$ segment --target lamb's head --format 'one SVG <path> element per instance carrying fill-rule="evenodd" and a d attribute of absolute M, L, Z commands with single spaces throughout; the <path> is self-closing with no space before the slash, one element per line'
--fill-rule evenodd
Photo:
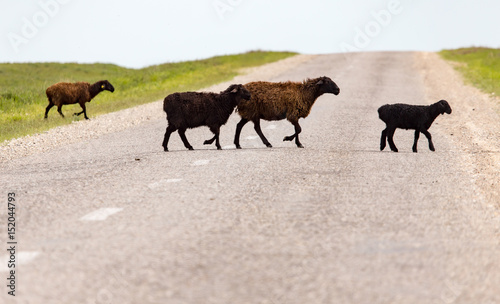
<path fill-rule="evenodd" d="M 114 88 L 108 80 L 101 80 L 103 81 L 99 81 L 99 86 L 101 91 L 106 90 L 111 91 L 109 92 L 114 92 L 115 89 Z"/>
<path fill-rule="evenodd" d="M 438 107 L 440 115 L 444 115 L 444 113 L 451 114 L 452 112 L 452 110 L 450 106 L 446 100 L 440 100 L 440 101 L 436 103 Z"/>
<path fill-rule="evenodd" d="M 340 90 L 336 83 L 332 81 L 329 77 L 324 76 L 317 79 L 316 86 L 319 86 L 319 91 L 321 94 L 330 93 L 337 95 L 340 93 Z"/>
<path fill-rule="evenodd" d="M 228 93 L 236 97 L 238 98 L 233 98 L 238 102 L 238 104 L 241 99 L 250 100 L 251 96 L 250 92 L 241 84 L 233 84 L 227 89 L 222 93 Z"/>

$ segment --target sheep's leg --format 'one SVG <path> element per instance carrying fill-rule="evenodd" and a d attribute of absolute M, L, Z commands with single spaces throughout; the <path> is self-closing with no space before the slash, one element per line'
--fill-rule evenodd
<path fill-rule="evenodd" d="M 212 137 L 211 139 L 207 140 L 205 140 L 203 144 L 206 145 L 210 145 L 216 140 L 216 136 Z"/>
<path fill-rule="evenodd" d="M 271 148 L 272 146 L 262 132 L 260 126 L 260 119 L 257 119 L 253 121 L 254 125 L 254 128 L 257 133 L 261 139 L 264 144 L 268 147 Z"/>
<path fill-rule="evenodd" d="M 88 120 L 89 118 L 87 116 L 86 112 L 86 108 L 85 104 L 80 104 L 80 105 L 82 109 L 82 111 L 77 113 L 74 113 L 74 116 L 78 116 L 82 114 L 82 113 L 84 114 L 84 118 Z"/>
<path fill-rule="evenodd" d="M 413 152 L 417 153 L 417 144 L 419 137 L 420 132 L 419 130 L 415 130 L 414 141 L 413 147 L 412 148 Z"/>
<path fill-rule="evenodd" d="M 193 148 L 188 141 L 185 135 L 186 128 L 182 128 L 178 130 L 180 136 L 186 148 L 190 150 L 194 150 Z"/>
<path fill-rule="evenodd" d="M 386 146 L 387 134 L 387 128 L 383 130 L 381 134 L 380 149 L 380 151 L 383 151 L 384 150 Z"/>
<path fill-rule="evenodd" d="M 388 139 L 389 145 L 392 151 L 397 152 L 399 151 L 394 143 L 393 138 L 395 132 L 395 128 L 390 128 L 392 129 L 388 129 L 387 133 L 387 137 Z"/>
<path fill-rule="evenodd" d="M 432 140 L 431 134 L 426 130 L 421 132 L 427 137 L 429 144 L 429 148 L 431 151 L 435 151 L 435 150 Z"/>
<path fill-rule="evenodd" d="M 297 120 L 291 123 L 293 124 L 295 128 L 295 132 L 293 135 L 284 137 L 283 141 L 292 141 L 295 137 L 295 142 L 298 148 L 304 148 L 302 144 L 300 143 L 299 138 L 299 133 L 301 133 L 301 128 Z"/>
<path fill-rule="evenodd" d="M 236 131 L 235 134 L 234 143 L 237 149 L 241 149 L 241 147 L 239 143 L 240 135 L 242 129 L 245 124 L 248 123 L 249 120 L 242 118 L 238 124 L 237 125 Z"/>
<path fill-rule="evenodd" d="M 60 115 L 64 118 L 65 117 L 63 113 L 62 112 L 62 105 L 59 105 L 58 108 L 58 110 L 57 110 Z"/>
<path fill-rule="evenodd" d="M 176 129 L 176 128 L 170 125 L 169 125 L 166 130 L 166 131 L 162 145 L 164 147 L 164 151 L 167 152 L 168 150 L 168 144 L 171 133 L 172 133 L 177 130 Z"/>
<path fill-rule="evenodd" d="M 222 150 L 219 140 L 220 128 L 220 126 L 214 126 L 216 127 L 211 127 L 210 129 L 215 135 L 214 137 L 216 142 L 216 146 L 218 150 Z"/>
<path fill-rule="evenodd" d="M 47 119 L 49 110 L 55 105 L 51 102 L 49 102 L 49 104 L 46 108 L 45 114 L 44 118 Z"/>
<path fill-rule="evenodd" d="M 220 147 L 219 139 L 220 127 L 218 126 L 214 127 L 210 127 L 211 132 L 214 133 L 214 137 L 208 140 L 206 140 L 204 141 L 204 145 L 209 145 L 216 141 L 216 146 L 218 150 L 221 150 L 221 145 Z"/>

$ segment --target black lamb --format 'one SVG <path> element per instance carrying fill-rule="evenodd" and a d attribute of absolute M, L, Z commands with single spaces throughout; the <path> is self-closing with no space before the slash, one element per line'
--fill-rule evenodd
<path fill-rule="evenodd" d="M 419 134 L 422 133 L 427 137 L 429 144 L 429 149 L 434 152 L 435 150 L 431 137 L 431 134 L 427 131 L 430 127 L 438 115 L 443 115 L 444 113 L 451 114 L 452 110 L 450 106 L 446 100 L 440 100 L 439 102 L 426 106 L 402 104 L 382 105 L 378 110 L 379 118 L 386 123 L 386 127 L 381 134 L 380 151 L 384 150 L 387 140 L 392 151 L 398 152 L 398 150 L 394 143 L 393 138 L 396 128 L 404 129 L 408 130 L 409 129 L 415 130 L 414 144 L 412 148 L 413 152 L 417 152 L 417 142 L 419 138 Z"/>
<path fill-rule="evenodd" d="M 168 143 L 171 133 L 178 130 L 181 139 L 187 149 L 193 150 L 185 135 L 185 131 L 189 128 L 195 128 L 201 126 L 208 126 L 215 136 L 211 139 L 204 142 L 204 144 L 212 144 L 215 139 L 217 149 L 221 149 L 219 138 L 220 127 L 225 124 L 236 107 L 242 99 L 249 100 L 251 95 L 248 90 L 244 88 L 242 84 L 233 84 L 227 89 L 219 93 L 195 92 L 174 93 L 169 95 L 164 99 L 163 108 L 167 115 L 168 124 L 163 143 L 164 151 L 168 151 Z"/>

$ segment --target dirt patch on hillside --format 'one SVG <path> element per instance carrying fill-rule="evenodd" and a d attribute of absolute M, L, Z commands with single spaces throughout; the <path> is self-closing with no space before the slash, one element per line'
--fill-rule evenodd
<path fill-rule="evenodd" d="M 497 96 L 482 93 L 479 89 L 466 84 L 460 73 L 453 69 L 453 65 L 445 61 L 437 53 L 416 53 L 416 66 L 422 73 L 428 103 L 433 103 L 441 99 L 448 100 L 453 110 L 453 114 L 439 121 L 440 125 L 462 151 L 465 157 L 470 158 L 473 168 L 474 181 L 486 201 L 500 206 L 500 100 Z"/>

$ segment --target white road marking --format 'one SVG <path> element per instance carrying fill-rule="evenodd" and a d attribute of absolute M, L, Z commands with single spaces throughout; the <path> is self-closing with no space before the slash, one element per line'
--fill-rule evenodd
<path fill-rule="evenodd" d="M 35 251 L 18 251 L 20 252 L 16 252 L 16 259 L 15 264 L 16 268 L 9 268 L 8 266 L 10 258 L 10 255 L 5 255 L 0 258 L 0 272 L 7 272 L 11 270 L 16 270 L 17 273 L 17 270 L 18 266 L 28 264 L 36 258 L 40 253 Z"/>
<path fill-rule="evenodd" d="M 110 216 L 117 213 L 122 211 L 124 209 L 122 208 L 101 208 L 84 216 L 79 219 L 82 221 L 101 221 L 105 220 Z"/>
<path fill-rule="evenodd" d="M 253 140 L 258 138 L 258 136 L 247 136 L 245 139 L 249 140 Z"/>
<path fill-rule="evenodd" d="M 149 184 L 148 186 L 150 189 L 154 189 L 159 187 L 165 184 L 170 183 L 176 183 L 182 181 L 182 179 L 163 179 L 165 180 L 160 180 L 160 181 Z"/>
<path fill-rule="evenodd" d="M 275 129 L 276 129 L 277 126 L 273 124 L 272 124 L 268 126 L 264 129 L 270 129 L 268 130 Z"/>
<path fill-rule="evenodd" d="M 201 166 L 209 164 L 210 161 L 208 160 L 198 160 L 196 161 L 191 165 L 196 166 Z"/>

